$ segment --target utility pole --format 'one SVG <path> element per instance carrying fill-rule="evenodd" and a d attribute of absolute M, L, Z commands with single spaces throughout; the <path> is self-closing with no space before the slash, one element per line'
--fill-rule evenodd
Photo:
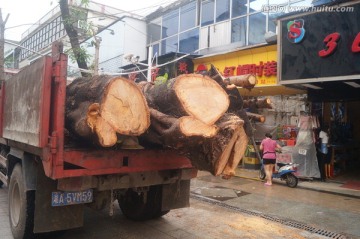
<path fill-rule="evenodd" d="M 150 43 L 148 51 L 148 64 L 147 77 L 147 81 L 150 82 L 151 82 L 151 77 L 152 61 L 153 51 L 153 47 Z"/>
<path fill-rule="evenodd" d="M 0 7 L 0 82 L 4 81 L 5 80 L 4 65 L 4 54 L 5 36 L 5 26 L 7 21 L 9 17 L 9 14 L 7 14 L 7 16 L 5 20 L 3 20 L 2 15 L 2 10 Z"/>

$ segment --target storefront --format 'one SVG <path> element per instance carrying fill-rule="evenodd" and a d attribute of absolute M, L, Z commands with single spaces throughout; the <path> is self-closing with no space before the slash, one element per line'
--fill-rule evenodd
<path fill-rule="evenodd" d="M 254 140 L 259 144 L 264 137 L 265 133 L 272 132 L 275 139 L 281 140 L 284 144 L 294 144 L 294 133 L 301 111 L 305 110 L 306 91 L 282 86 L 278 84 L 277 57 L 277 45 L 268 45 L 260 47 L 235 51 L 216 55 L 199 57 L 194 59 L 194 71 L 199 72 L 209 69 L 212 63 L 225 77 L 247 74 L 255 74 L 257 77 L 257 85 L 251 90 L 240 88 L 238 89 L 244 101 L 258 101 L 266 98 L 271 100 L 272 108 L 259 108 L 253 109 L 244 105 L 244 107 L 248 112 L 260 114 L 265 117 L 265 122 L 258 122 L 251 120 L 254 129 Z M 249 157 L 242 161 L 244 164 L 248 163 L 249 168 L 257 168 L 251 163 L 260 164 L 254 159 L 255 155 L 251 144 L 249 147 Z"/>
<path fill-rule="evenodd" d="M 330 126 L 330 140 L 331 176 L 341 176 L 351 172 L 350 168 L 360 170 L 359 150 L 360 134 L 360 115 L 359 111 L 360 103 L 360 27 L 359 23 L 360 15 L 360 1 L 350 1 L 341 5 L 323 7 L 321 11 L 316 11 L 293 14 L 280 18 L 278 22 L 279 30 L 278 44 L 279 74 L 279 81 L 281 85 L 307 90 L 308 99 L 311 103 L 312 114 L 318 116 L 322 126 L 326 125 Z"/>

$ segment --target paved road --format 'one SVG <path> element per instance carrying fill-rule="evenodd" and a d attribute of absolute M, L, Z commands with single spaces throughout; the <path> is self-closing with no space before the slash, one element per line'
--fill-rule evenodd
<path fill-rule="evenodd" d="M 65 238 L 69 239 L 76 238 L 132 238 L 136 239 L 145 238 L 250 238 L 332 238 L 318 232 L 311 232 L 301 226 L 308 226 L 308 228 L 323 229 L 327 232 L 334 232 L 338 235 L 349 235 L 353 238 L 360 237 L 360 231 L 358 227 L 360 219 L 360 199 L 349 198 L 299 189 L 291 189 L 281 184 L 277 184 L 271 187 L 266 187 L 260 182 L 245 179 L 235 178 L 224 180 L 202 173 L 197 179 L 192 181 L 191 191 L 193 195 L 190 208 L 174 210 L 162 218 L 140 223 L 128 221 L 118 209 L 113 217 L 108 216 L 106 211 L 98 211 L 86 210 L 84 227 L 68 231 L 62 235 L 51 235 L 51 238 Z M 11 233 L 9 228 L 7 206 L 7 189 L 3 187 L 0 191 L 0 239 L 12 239 Z M 288 225 L 283 224 L 290 221 Z M 276 223 L 274 219 L 281 223 Z"/>

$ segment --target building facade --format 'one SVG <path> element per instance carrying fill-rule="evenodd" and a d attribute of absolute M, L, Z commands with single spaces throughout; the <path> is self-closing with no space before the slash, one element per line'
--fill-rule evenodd
<path fill-rule="evenodd" d="M 322 11 L 302 12 L 281 17 L 278 22 L 279 30 L 278 52 L 279 68 L 279 83 L 287 86 L 306 89 L 308 98 L 312 105 L 312 113 L 320 118 L 321 126 L 330 126 L 330 140 L 329 145 L 331 172 L 332 176 L 354 170 L 360 172 L 359 158 L 360 152 L 360 128 L 359 124 L 360 90 L 360 27 L 358 21 L 360 14 L 360 1 L 339 1 L 322 8 Z"/>
<path fill-rule="evenodd" d="M 183 0 L 175 3 L 165 8 L 161 8 L 157 11 L 147 16 L 148 25 L 147 29 L 148 41 L 148 46 L 152 45 L 154 49 L 154 54 L 163 55 L 170 52 L 197 53 L 203 55 L 226 51 L 232 49 L 250 47 L 267 43 L 265 33 L 269 32 L 276 33 L 276 23 L 275 18 L 287 12 L 296 6 L 300 7 L 311 6 L 312 1 L 306 0 L 218 0 Z"/>
<path fill-rule="evenodd" d="M 109 44 L 116 43 L 116 45 L 112 45 L 110 50 L 110 45 L 103 44 L 101 49 L 103 58 L 99 60 L 104 62 L 110 58 L 114 58 L 116 53 L 120 58 L 125 52 L 117 52 L 126 47 L 132 49 L 139 49 L 139 42 L 135 41 L 131 46 L 131 41 L 125 39 L 124 36 L 125 31 L 129 31 L 126 35 L 130 38 L 137 38 L 141 40 L 140 46 L 144 49 L 142 54 L 145 56 L 146 48 L 146 40 L 144 40 L 137 34 L 131 37 L 131 34 L 139 30 L 146 31 L 146 24 L 140 20 L 141 16 L 135 14 L 94 2 L 90 1 L 87 6 L 81 5 L 81 0 L 68 0 L 69 7 L 75 11 L 76 19 L 74 26 L 78 32 L 79 40 L 83 47 L 87 48 L 89 54 L 94 55 L 94 45 L 90 44 L 95 35 L 101 34 L 102 41 Z M 14 50 L 15 53 L 9 53 L 8 57 L 15 56 L 15 65 L 19 68 L 26 66 L 40 57 L 51 52 L 51 44 L 56 41 L 61 40 L 64 44 L 65 52 L 71 48 L 70 42 L 67 36 L 64 26 L 59 5 L 58 5 L 50 11 L 26 31 L 22 34 L 22 38 L 18 46 Z M 116 23 L 120 26 L 114 30 L 108 31 L 104 30 Z M 129 21 L 129 25 L 134 26 L 134 29 L 123 27 L 126 23 L 126 19 Z M 74 69 L 70 63 L 69 73 L 73 73 Z M 141 22 L 141 26 L 137 25 L 139 21 Z M 116 29 L 118 34 L 114 34 Z"/>

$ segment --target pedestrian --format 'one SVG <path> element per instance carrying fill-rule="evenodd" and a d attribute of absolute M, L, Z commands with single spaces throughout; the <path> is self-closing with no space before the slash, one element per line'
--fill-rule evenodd
<path fill-rule="evenodd" d="M 319 133 L 320 145 L 320 150 L 319 148 L 320 156 L 321 157 L 318 157 L 319 170 L 320 170 L 321 177 L 321 181 L 325 181 L 325 178 L 330 178 L 330 165 L 329 148 L 328 150 L 329 144 L 329 127 L 328 125 L 324 125 Z"/>
<path fill-rule="evenodd" d="M 272 139 L 272 135 L 270 133 L 266 133 L 265 135 L 265 139 L 263 139 L 260 145 L 260 150 L 264 151 L 263 152 L 263 156 L 262 158 L 266 176 L 266 180 L 265 185 L 267 186 L 271 186 L 272 184 L 272 176 L 276 161 L 276 149 L 281 149 L 281 147 L 276 141 Z"/>

